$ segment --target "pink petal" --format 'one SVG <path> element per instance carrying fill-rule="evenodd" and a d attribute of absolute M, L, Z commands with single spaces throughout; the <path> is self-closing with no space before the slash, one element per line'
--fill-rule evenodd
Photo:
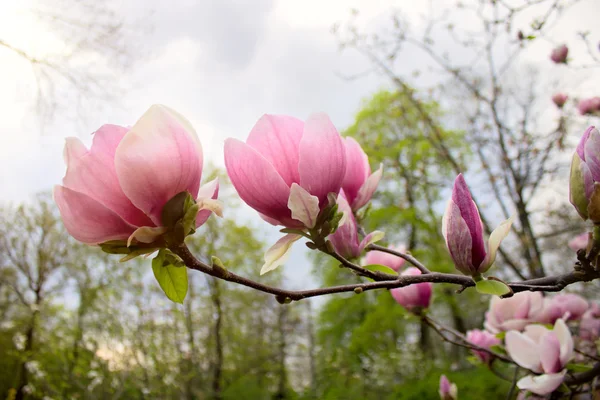
<path fill-rule="evenodd" d="M 380 165 L 379 169 L 369 176 L 360 189 L 352 205 L 353 209 L 356 210 L 360 209 L 370 201 L 381 179 L 383 171 L 382 169 L 382 165 Z"/>
<path fill-rule="evenodd" d="M 554 332 L 560 344 L 560 361 L 563 367 L 573 358 L 574 352 L 574 342 L 571 334 L 566 324 L 562 319 L 558 319 L 555 323 L 554 328 Z"/>
<path fill-rule="evenodd" d="M 577 236 L 568 242 L 568 245 L 573 251 L 577 251 L 581 249 L 585 249 L 587 248 L 590 235 L 586 232 Z"/>
<path fill-rule="evenodd" d="M 541 339 L 540 346 L 540 359 L 542 367 L 544 372 L 549 373 L 555 373 L 561 370 L 562 366 L 560 360 L 560 345 L 559 341 L 554 332 L 550 331 L 545 334 Z"/>
<path fill-rule="evenodd" d="M 538 343 L 535 342 L 525 335 L 516 331 L 508 331 L 505 338 L 506 350 L 510 357 L 518 364 L 523 367 L 531 370 L 535 372 L 542 372 L 540 364 L 540 356 Z"/>
<path fill-rule="evenodd" d="M 588 137 L 586 141 L 584 146 L 585 162 L 590 170 L 592 177 L 595 182 L 600 182 L 600 132 L 593 127 L 589 127 L 584 136 Z"/>
<path fill-rule="evenodd" d="M 250 146 L 256 150 L 266 159 L 270 162 L 289 187 L 293 183 L 300 183 L 300 178 L 298 170 L 300 141 L 302 137 L 304 126 L 303 122 L 290 116 L 264 115 L 259 120 L 253 128 L 246 142 Z"/>
<path fill-rule="evenodd" d="M 219 180 L 220 179 L 216 178 L 211 181 L 203 185 L 199 190 L 198 195 L 198 199 L 204 198 L 217 199 L 219 191 Z M 200 210 L 196 218 L 196 229 L 205 223 L 212 213 L 210 210 Z"/>
<path fill-rule="evenodd" d="M 172 110 L 164 106 L 154 105 L 142 116 L 125 136 L 116 150 L 115 163 L 118 179 L 124 192 L 134 205 L 147 214 L 155 224 L 161 225 L 161 213 L 165 203 L 178 193 L 188 191 L 195 199 L 199 188 L 202 170 L 203 157 L 201 145 L 189 122 Z"/>
<path fill-rule="evenodd" d="M 114 163 L 115 152 L 118 145 L 126 133 L 128 129 L 115 125 L 103 125 L 94 135 L 93 143 L 89 152 L 78 138 L 67 138 L 65 146 L 64 155 L 67 166 L 67 171 L 63 181 L 64 186 L 93 198 L 122 217 L 126 221 L 136 226 L 154 226 L 151 220 L 128 199 L 121 188 L 117 176 Z"/>
<path fill-rule="evenodd" d="M 364 246 L 359 246 L 356 221 L 342 189 L 339 195 L 337 201 L 339 213 L 340 212 L 346 213 L 347 220 L 343 225 L 339 227 L 334 234 L 328 237 L 337 252 L 347 258 L 355 258 L 359 256 Z"/>
<path fill-rule="evenodd" d="M 320 210 L 319 207 L 319 201 L 317 197 L 310 194 L 306 190 L 296 183 L 293 183 L 290 189 L 290 195 L 288 201 L 288 208 L 290 209 L 292 218 L 303 223 L 307 228 L 314 228 Z"/>
<path fill-rule="evenodd" d="M 343 182 L 343 187 L 350 204 L 354 203 L 361 187 L 366 181 L 371 171 L 367 155 L 353 137 L 347 137 L 343 140 L 345 141 L 346 157 L 346 170 Z"/>
<path fill-rule="evenodd" d="M 536 394 L 544 396 L 551 393 L 560 386 L 564 379 L 567 370 L 563 370 L 562 372 L 553 374 L 546 374 L 537 376 L 535 375 L 528 375 L 521 379 L 516 383 L 518 388 L 524 390 L 528 390 Z"/>
<path fill-rule="evenodd" d="M 459 208 L 452 199 L 450 199 L 443 217 L 442 226 L 442 232 L 447 244 L 448 249 L 457 269 L 464 274 L 469 275 L 477 272 L 472 263 L 472 237 L 468 227 L 460 212 Z"/>
<path fill-rule="evenodd" d="M 452 201 L 458 206 L 461 215 L 470 231 L 472 247 L 472 265 L 477 268 L 481 265 L 485 258 L 486 254 L 485 246 L 483 238 L 483 229 L 481 219 L 477 207 L 472 199 L 471 194 L 462 174 L 459 174 L 455 180 L 452 192 Z"/>
<path fill-rule="evenodd" d="M 68 232 L 76 239 L 81 242 L 89 244 L 96 244 L 105 242 L 111 240 L 125 240 L 134 232 L 135 227 L 129 224 L 118 215 L 94 199 L 86 195 L 56 184 L 54 188 L 54 199 L 57 204 L 64 224 Z"/>
<path fill-rule="evenodd" d="M 313 195 L 318 196 L 321 207 L 326 203 L 328 193 L 339 193 L 344 177 L 346 169 L 346 162 L 345 147 L 339 134 L 326 114 L 312 114 L 305 123 L 303 134 L 300 144 L 299 169 L 300 179 L 300 185 Z"/>
<path fill-rule="evenodd" d="M 290 192 L 289 188 L 270 162 L 261 155 L 252 147 L 236 139 L 226 139 L 225 144 L 225 163 L 227 171 L 232 183 L 242 200 L 255 210 L 269 218 L 289 227 L 304 227 L 301 223 L 292 219 L 290 211 L 287 204 Z"/>

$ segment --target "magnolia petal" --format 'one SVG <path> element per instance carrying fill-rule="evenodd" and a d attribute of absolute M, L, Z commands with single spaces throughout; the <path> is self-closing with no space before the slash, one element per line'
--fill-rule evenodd
<path fill-rule="evenodd" d="M 379 169 L 369 176 L 360 189 L 352 205 L 353 210 L 358 210 L 370 201 L 381 179 L 383 171 L 383 164 L 380 164 Z"/>
<path fill-rule="evenodd" d="M 556 335 L 553 331 L 549 331 L 540 339 L 540 361 L 544 372 L 549 373 L 555 373 L 563 369 L 560 360 L 560 343 Z"/>
<path fill-rule="evenodd" d="M 506 350 L 510 357 L 518 364 L 523 367 L 531 370 L 535 372 L 542 372 L 540 364 L 540 356 L 538 343 L 534 341 L 526 335 L 516 331 L 509 331 L 506 335 L 505 340 Z"/>
<path fill-rule="evenodd" d="M 200 203 L 204 201 L 212 200 L 216 201 L 219 191 L 219 179 L 215 178 L 207 183 L 200 187 L 198 194 L 197 203 Z M 213 205 L 218 209 L 219 213 L 215 212 L 218 210 L 212 210 L 208 207 L 204 208 L 201 206 L 196 218 L 196 229 L 202 225 L 207 221 L 213 211 L 219 216 L 222 217 L 222 212 L 223 206 L 221 202 L 218 202 L 218 206 L 217 204 Z"/>
<path fill-rule="evenodd" d="M 178 193 L 188 191 L 193 198 L 197 197 L 202 170 L 203 156 L 199 140 L 191 126 L 182 116 L 165 106 L 154 105 L 141 117 L 123 138 L 116 151 L 115 160 L 116 172 L 123 191 L 133 204 L 148 215 L 156 225 L 160 225 L 162 209 L 167 202 Z"/>
<path fill-rule="evenodd" d="M 563 319 L 558 319 L 555 323 L 554 328 L 554 332 L 560 344 L 560 361 L 563 367 L 573 358 L 574 352 L 574 342 L 571 334 L 566 324 Z"/>
<path fill-rule="evenodd" d="M 86 195 L 62 186 L 56 185 L 53 192 L 54 199 L 59 209 L 64 224 L 69 234 L 79 241 L 88 244 L 97 244 L 112 240 L 126 240 L 135 229 L 135 227 L 125 221 L 117 214 L 94 199 Z"/>
<path fill-rule="evenodd" d="M 225 144 L 225 163 L 228 174 L 234 187 L 243 201 L 258 212 L 274 220 L 283 225 L 291 225 L 288 227 L 302 227 L 299 222 L 292 220 L 290 211 L 287 205 L 290 194 L 290 189 L 271 163 L 250 146 L 236 139 L 226 139 Z"/>
<path fill-rule="evenodd" d="M 270 249 L 268 249 L 264 256 L 265 262 L 261 269 L 260 274 L 261 275 L 273 270 L 285 263 L 290 253 L 292 244 L 303 236 L 299 235 L 293 234 L 287 234 L 276 242 Z"/>
<path fill-rule="evenodd" d="M 343 139 L 346 151 L 346 169 L 342 186 L 343 187 L 350 204 L 354 205 L 356 203 L 361 187 L 365 184 L 367 179 L 371 172 L 368 157 L 358 142 L 353 137 L 347 137 Z"/>
<path fill-rule="evenodd" d="M 466 275 L 471 275 L 478 272 L 472 264 L 472 237 L 468 227 L 461 215 L 459 207 L 450 199 L 442 220 L 442 232 L 447 244 L 448 249 L 456 267 L 459 271 Z"/>
<path fill-rule="evenodd" d="M 346 170 L 346 157 L 344 144 L 338 132 L 326 114 L 312 114 L 305 123 L 299 150 L 299 167 L 300 185 L 311 194 L 317 196 L 321 205 L 326 204 L 328 193 L 338 194 L 342 184 Z"/>
<path fill-rule="evenodd" d="M 472 198 L 470 191 L 462 174 L 459 174 L 456 178 L 453 187 L 451 199 L 457 206 L 460 211 L 461 216 L 469 230 L 471 237 L 471 256 L 472 264 L 475 268 L 479 267 L 486 256 L 485 246 L 483 236 L 483 228 L 478 209 Z"/>
<path fill-rule="evenodd" d="M 343 215 L 342 219 L 345 219 L 344 224 L 339 224 L 336 232 L 328 237 L 337 253 L 346 258 L 357 258 L 360 254 L 362 250 L 359 245 L 358 235 L 356 222 L 349 204 L 345 196 L 345 193 L 342 189 L 337 199 L 338 209 Z"/>
<path fill-rule="evenodd" d="M 207 210 L 214 213 L 218 216 L 222 218 L 223 216 L 223 204 L 221 201 L 212 199 L 200 199 L 197 204 L 199 205 L 199 209 L 200 211 Z"/>
<path fill-rule="evenodd" d="M 502 241 L 510 232 L 513 221 L 512 215 L 510 218 L 502 222 L 490 235 L 488 242 L 488 252 L 484 260 L 479 268 L 479 272 L 484 272 L 488 270 L 495 261 L 497 251 Z"/>
<path fill-rule="evenodd" d="M 385 232 L 376 230 L 366 235 L 361 242 L 359 246 L 362 252 L 362 250 L 369 245 L 381 240 L 385 237 Z"/>
<path fill-rule="evenodd" d="M 137 226 L 154 225 L 151 220 L 128 199 L 121 188 L 117 176 L 114 164 L 115 150 L 127 131 L 127 128 L 114 125 L 104 125 L 95 132 L 92 145 L 89 151 L 78 138 L 67 138 L 65 143 L 64 156 L 67 166 L 67 170 L 63 182 L 64 186 L 81 193 L 88 195 L 119 215 L 130 224 Z"/>
<path fill-rule="evenodd" d="M 563 370 L 562 372 L 553 374 L 535 375 L 528 375 L 521 379 L 517 383 L 517 388 L 524 390 L 528 390 L 533 393 L 543 396 L 551 393 L 560 386 L 564 379 L 567 370 Z"/>
<path fill-rule="evenodd" d="M 289 187 L 293 182 L 300 183 L 300 178 L 298 170 L 300 141 L 302 137 L 304 126 L 303 122 L 291 116 L 275 115 L 263 115 L 255 125 L 249 135 L 246 143 L 253 148 L 272 164 L 275 169 Z"/>
<path fill-rule="evenodd" d="M 155 241 L 159 237 L 165 233 L 168 229 L 165 227 L 151 227 L 145 226 L 137 229 L 130 235 L 127 241 L 127 247 L 130 247 L 134 239 L 142 243 L 151 243 Z"/>
<path fill-rule="evenodd" d="M 320 210 L 319 205 L 319 199 L 315 196 L 312 195 L 302 187 L 296 183 L 293 183 L 290 189 L 290 193 L 288 201 L 288 208 L 290 209 L 292 218 L 301 222 L 308 228 L 314 228 Z"/>
<path fill-rule="evenodd" d="M 585 157 L 583 159 L 589 168 L 594 181 L 600 182 L 600 133 L 597 129 L 592 126 L 587 129 L 584 138 L 587 134 L 588 137 L 584 145 L 584 153 Z"/>
<path fill-rule="evenodd" d="M 267 216 L 261 213 L 259 213 L 259 216 L 266 222 L 274 226 L 281 225 L 281 222 L 277 220 Z"/>

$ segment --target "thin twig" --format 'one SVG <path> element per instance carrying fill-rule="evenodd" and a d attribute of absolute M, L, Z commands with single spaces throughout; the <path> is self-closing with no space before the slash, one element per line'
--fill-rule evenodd
<path fill-rule="evenodd" d="M 381 246 L 375 244 L 371 244 L 365 248 L 368 252 L 374 250 L 383 252 L 394 255 L 398 257 L 402 258 L 420 270 L 422 274 L 428 274 L 432 272 L 429 269 L 421 263 L 415 258 L 412 255 L 403 253 Z"/>

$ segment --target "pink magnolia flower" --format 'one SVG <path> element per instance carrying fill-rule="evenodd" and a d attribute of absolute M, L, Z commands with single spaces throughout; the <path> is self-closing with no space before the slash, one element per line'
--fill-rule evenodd
<path fill-rule="evenodd" d="M 553 62 L 558 64 L 561 63 L 565 63 L 565 65 L 567 61 L 568 51 L 569 51 L 567 46 L 566 45 L 562 45 L 552 50 L 550 57 L 550 58 Z"/>
<path fill-rule="evenodd" d="M 600 111 L 600 97 L 591 97 L 593 98 L 584 99 L 580 100 L 578 104 L 578 110 L 581 115 L 592 114 Z"/>
<path fill-rule="evenodd" d="M 562 93 L 557 93 L 552 96 L 552 100 L 558 108 L 562 108 L 566 102 L 568 98 L 568 97 L 566 94 Z"/>
<path fill-rule="evenodd" d="M 338 210 L 344 213 L 344 221 L 341 221 L 340 225 L 333 235 L 327 236 L 337 253 L 348 259 L 358 258 L 366 246 L 382 236 L 382 232 L 375 231 L 367 235 L 360 242 L 358 234 L 356 221 L 351 208 L 346 198 L 344 190 L 341 190 L 337 200 Z"/>
<path fill-rule="evenodd" d="M 507 353 L 518 365 L 540 375 L 528 375 L 518 381 L 517 386 L 523 390 L 528 390 L 539 395 L 546 395 L 554 391 L 562 382 L 567 371 L 565 367 L 574 355 L 574 343 L 570 332 L 563 319 L 558 319 L 552 331 L 541 325 L 528 325 L 523 333 L 515 331 L 507 332 L 505 340 Z"/>
<path fill-rule="evenodd" d="M 260 213 L 261 217 L 273 225 L 282 225 L 289 228 L 314 228 L 319 210 L 327 205 L 327 197 L 329 193 L 339 194 L 346 171 L 346 151 L 341 137 L 326 114 L 314 114 L 305 122 L 289 116 L 265 115 L 260 118 L 250 133 L 246 143 L 230 138 L 225 141 L 225 166 L 233 185 L 244 202 Z"/>
<path fill-rule="evenodd" d="M 579 337 L 584 340 L 591 341 L 596 341 L 600 336 L 600 308 L 597 303 L 592 303 L 590 307 L 583 315 L 580 322 L 579 329 Z"/>
<path fill-rule="evenodd" d="M 597 182 L 600 182 L 600 133 L 594 126 L 590 126 L 585 132 L 580 141 L 572 158 L 569 187 L 570 191 L 569 199 L 571 203 L 576 209 L 580 216 L 585 220 L 590 219 L 594 222 L 600 222 L 600 213 L 596 212 L 592 215 L 590 213 L 598 208 L 596 203 L 595 207 L 590 207 L 591 202 L 595 196 L 592 196 L 597 188 Z"/>
<path fill-rule="evenodd" d="M 493 334 L 486 331 L 476 329 L 468 331 L 466 337 L 467 341 L 482 348 L 489 349 L 493 346 L 501 344 L 501 340 Z M 492 355 L 486 352 L 478 350 L 472 350 L 474 355 L 480 359 L 483 362 L 487 364 L 493 357 Z"/>
<path fill-rule="evenodd" d="M 490 306 L 485 315 L 484 328 L 494 334 L 504 331 L 513 330 L 522 330 L 525 326 L 535 322 L 543 322 L 538 320 L 545 318 L 545 304 L 543 296 L 540 292 L 520 292 L 509 298 L 503 299 L 496 296 L 492 297 L 490 301 Z"/>
<path fill-rule="evenodd" d="M 346 150 L 342 139 L 326 114 L 312 114 L 305 123 L 290 116 L 263 115 L 250 132 L 246 143 L 230 138 L 225 141 L 225 166 L 233 185 L 244 202 L 257 211 L 264 220 L 274 225 L 282 225 L 288 228 L 304 230 L 316 228 L 318 214 L 328 205 L 328 194 L 332 193 L 338 196 L 346 171 Z M 283 264 L 289 255 L 292 244 L 301 237 L 299 234 L 289 233 L 277 241 L 265 254 L 265 263 L 261 270 L 261 275 Z"/>
<path fill-rule="evenodd" d="M 457 389 L 456 384 L 450 382 L 445 375 L 441 375 L 439 385 L 439 394 L 441 400 L 457 400 L 458 398 Z"/>
<path fill-rule="evenodd" d="M 202 147 L 190 123 L 178 113 L 164 106 L 153 105 L 130 129 L 114 125 L 105 125 L 95 132 L 92 147 L 88 150 L 78 138 L 67 138 L 64 153 L 67 169 L 62 185 L 54 186 L 54 197 L 67 230 L 75 239 L 88 244 L 96 244 L 116 240 L 150 243 L 168 230 L 162 225 L 161 216 L 164 205 L 178 193 L 187 191 L 200 202 L 202 211 L 197 216 L 196 227 L 202 225 L 210 215 L 211 211 L 220 212 L 220 206 L 215 200 L 218 194 L 218 181 L 214 180 L 200 188 L 203 160 Z"/>
<path fill-rule="evenodd" d="M 428 308 L 431 300 L 432 292 L 432 282 L 425 282 L 423 283 L 413 284 L 408 286 L 390 289 L 390 292 L 397 303 L 404 307 L 410 311 L 416 309 Z M 407 269 L 400 275 L 403 276 L 421 275 L 421 271 L 416 268 L 412 267 Z"/>
<path fill-rule="evenodd" d="M 565 293 L 567 294 L 559 294 L 552 297 L 550 301 L 550 306 L 556 309 L 555 315 L 558 314 L 558 318 L 562 318 L 566 321 L 573 320 L 579 320 L 589 308 L 589 303 L 582 297 L 576 294 Z M 554 323 L 555 320 L 551 320 L 550 323 Z"/>
<path fill-rule="evenodd" d="M 356 141 L 351 137 L 345 137 L 346 158 L 347 162 L 346 170 L 342 186 L 346 194 L 349 203 L 354 211 L 359 209 L 368 203 L 377 187 L 382 175 L 382 165 L 376 172 L 372 174 L 367 155 Z"/>
<path fill-rule="evenodd" d="M 477 207 L 472 199 L 469 189 L 462 175 L 460 173 L 455 180 L 451 198 L 444 214 L 442 225 L 442 232 L 451 256 L 457 269 L 463 274 L 477 276 L 489 269 L 495 260 L 497 250 L 501 242 L 509 234 L 512 223 L 512 217 L 500 224 L 491 234 L 488 242 L 487 251 L 484 243 L 482 222 Z"/>
<path fill-rule="evenodd" d="M 574 251 L 577 251 L 581 249 L 586 249 L 588 245 L 589 237 L 589 233 L 586 232 L 577 236 L 568 242 L 568 246 Z"/>
<path fill-rule="evenodd" d="M 402 258 L 389 253 L 373 250 L 375 251 L 369 251 L 366 256 L 365 259 L 366 264 L 377 264 L 387 266 L 395 271 L 399 271 L 403 266 L 405 264 L 405 260 Z M 406 253 L 406 247 L 402 245 L 397 246 L 391 246 L 390 249 L 395 250 L 402 253 Z"/>

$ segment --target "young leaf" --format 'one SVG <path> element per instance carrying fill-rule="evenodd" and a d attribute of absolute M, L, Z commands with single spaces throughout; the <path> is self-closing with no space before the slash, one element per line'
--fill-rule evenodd
<path fill-rule="evenodd" d="M 380 272 L 397 276 L 398 274 L 397 272 L 390 268 L 386 266 L 378 264 L 371 264 L 369 265 L 363 266 L 363 268 L 376 272 Z"/>
<path fill-rule="evenodd" d="M 187 268 L 183 267 L 178 267 L 169 263 L 167 255 L 167 250 L 161 249 L 156 257 L 152 260 L 152 269 L 155 277 L 161 287 L 169 299 L 177 303 L 182 303 L 187 293 L 188 283 Z"/>
<path fill-rule="evenodd" d="M 510 293 L 512 289 L 505 284 L 499 281 L 491 280 L 481 280 L 476 283 L 476 289 L 479 293 L 486 294 L 501 296 Z"/>
<path fill-rule="evenodd" d="M 566 365 L 566 368 L 571 372 L 575 372 L 575 373 L 588 371 L 592 369 L 592 366 L 588 365 L 574 363 L 570 363 Z"/>

